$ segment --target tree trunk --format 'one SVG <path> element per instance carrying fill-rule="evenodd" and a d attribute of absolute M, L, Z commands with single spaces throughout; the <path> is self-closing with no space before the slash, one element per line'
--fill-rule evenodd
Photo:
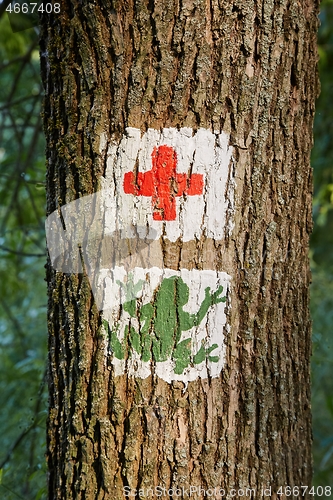
<path fill-rule="evenodd" d="M 75 232 L 85 213 L 82 235 L 54 253 L 48 240 L 50 255 L 47 271 L 49 298 L 49 376 L 50 402 L 48 428 L 49 499 L 119 499 L 141 488 L 141 496 L 203 497 L 203 491 L 217 498 L 251 496 L 252 488 L 258 497 L 287 498 L 285 488 L 311 484 L 310 345 L 308 240 L 311 229 L 311 182 L 310 155 L 315 96 L 317 92 L 316 59 L 317 1 L 225 2 L 194 0 L 72 2 L 60 1 L 61 14 L 42 15 L 41 60 L 45 93 L 44 120 L 47 143 L 47 204 L 50 224 L 56 232 Z M 125 268 L 127 281 L 117 285 L 118 300 L 107 298 L 96 271 L 111 270 L 115 287 L 116 269 Z M 173 182 L 161 191 L 163 167 Z M 133 249 L 124 254 L 121 243 L 133 242 Z M 193 147 L 186 164 L 186 148 Z"/>

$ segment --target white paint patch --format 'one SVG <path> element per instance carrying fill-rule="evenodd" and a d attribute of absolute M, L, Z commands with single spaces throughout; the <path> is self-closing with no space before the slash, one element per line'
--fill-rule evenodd
<path fill-rule="evenodd" d="M 102 190 L 89 196 L 85 196 L 61 207 L 60 211 L 55 211 L 46 220 L 46 231 L 48 247 L 52 263 L 57 270 L 64 272 L 83 272 L 78 247 L 85 247 L 87 241 L 117 234 L 119 238 L 158 240 L 163 235 L 174 243 L 179 237 L 185 242 L 199 238 L 203 235 L 218 240 L 223 239 L 225 230 L 232 231 L 232 225 L 226 229 L 226 214 L 234 211 L 234 190 L 235 184 L 232 172 L 232 148 L 228 146 L 229 137 L 226 133 L 215 134 L 205 129 L 199 129 L 194 135 L 191 128 L 174 129 L 170 128 L 159 131 L 150 129 L 141 137 L 139 129 L 127 128 L 126 133 L 119 144 L 110 145 L 108 149 L 107 169 L 105 178 L 101 178 Z M 162 145 L 173 146 L 177 155 L 177 174 L 200 174 L 203 178 L 204 186 L 202 195 L 185 195 L 176 197 L 176 220 L 158 221 L 153 219 L 153 208 L 152 197 L 128 194 L 124 190 L 124 175 L 135 170 L 137 159 L 139 172 L 145 173 L 152 169 L 152 149 Z M 106 146 L 106 136 L 101 137 L 101 148 Z"/>
<path fill-rule="evenodd" d="M 143 282 L 136 294 L 136 303 L 138 308 L 153 302 L 153 298 L 157 298 L 163 280 L 176 277 L 181 278 L 189 293 L 188 300 L 182 309 L 191 315 L 195 315 L 199 310 L 208 293 L 215 293 L 220 287 L 224 287 L 219 296 L 225 298 L 228 294 L 230 283 L 230 276 L 222 272 L 191 270 L 183 269 L 179 271 L 154 268 L 147 269 L 136 267 L 128 274 L 123 267 L 116 267 L 112 270 L 105 269 L 101 271 L 99 278 L 99 285 L 104 289 L 104 299 L 105 307 L 103 313 L 103 318 L 108 321 L 111 330 L 116 331 L 120 342 L 124 339 L 126 328 L 129 324 L 139 332 L 140 325 L 138 320 L 133 318 L 124 308 L 119 306 L 119 298 L 124 292 L 124 285 L 129 277 L 135 283 Z M 175 380 L 181 381 L 186 383 L 197 378 L 217 377 L 221 372 L 225 359 L 225 350 L 223 330 L 226 325 L 225 302 L 219 302 L 209 307 L 200 324 L 182 332 L 179 342 L 190 339 L 191 359 L 189 365 L 185 366 L 182 373 L 175 373 L 176 362 L 172 354 L 164 361 L 156 362 L 152 353 L 150 361 L 142 361 L 140 356 L 135 350 L 130 348 L 124 359 L 118 359 L 113 351 L 109 351 L 116 375 L 126 374 L 144 379 L 153 374 L 168 382 Z M 171 326 L 173 316 L 176 312 L 171 296 L 168 304 L 167 295 L 162 304 L 155 304 L 156 308 L 167 308 L 167 320 L 164 325 L 164 334 L 173 336 L 174 332 Z M 204 361 L 196 364 L 193 359 L 203 345 L 207 349 L 215 345 L 211 353 L 211 361 L 206 354 Z M 150 333 L 151 338 L 158 342 L 153 321 Z M 126 304 L 124 297 L 121 303 Z M 155 309 L 155 319 L 157 313 Z"/>
<path fill-rule="evenodd" d="M 115 216 L 119 216 L 116 224 L 127 227 L 129 237 L 133 236 L 131 225 L 155 229 L 156 239 L 164 233 L 167 239 L 173 242 L 180 238 L 185 242 L 200 237 L 204 234 L 208 237 L 220 240 L 224 237 L 227 210 L 232 209 L 233 199 L 230 189 L 232 185 L 230 181 L 232 156 L 232 147 L 229 147 L 229 135 L 224 133 L 214 133 L 205 129 L 200 129 L 195 133 L 189 128 L 166 128 L 161 131 L 150 129 L 141 137 L 140 130 L 133 128 L 127 128 L 126 133 L 118 146 L 114 145 L 109 147 L 106 176 L 102 186 L 115 194 L 116 200 L 113 211 L 108 212 L 108 223 L 111 227 L 116 225 Z M 137 196 L 125 193 L 123 187 L 125 173 L 134 171 L 138 160 L 138 172 L 146 173 L 152 169 L 152 155 L 154 148 L 165 145 L 173 147 L 177 155 L 177 173 L 190 173 L 203 175 L 204 187 L 202 195 L 176 197 L 176 219 L 168 221 L 158 221 L 153 219 L 153 209 L 151 196 Z M 227 197 L 228 178 L 229 179 L 229 192 Z M 152 237 L 148 232 L 147 236 Z"/>
<path fill-rule="evenodd" d="M 106 148 L 107 142 L 107 134 L 104 132 L 102 132 L 100 136 L 100 143 L 99 150 L 101 154 Z"/>

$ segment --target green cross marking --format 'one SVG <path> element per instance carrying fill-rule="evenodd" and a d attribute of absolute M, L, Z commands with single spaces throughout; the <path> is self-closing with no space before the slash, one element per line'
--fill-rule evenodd
<path fill-rule="evenodd" d="M 104 327 L 108 333 L 109 340 L 112 351 L 116 358 L 121 359 L 131 356 L 131 350 L 135 350 L 143 362 L 147 362 L 153 359 L 156 362 L 162 362 L 172 358 L 175 363 L 174 373 L 181 375 L 190 364 L 201 364 L 206 358 L 212 362 L 218 362 L 218 356 L 211 355 L 212 351 L 218 348 L 218 343 L 206 348 L 203 342 L 197 354 L 191 352 L 191 338 L 180 341 L 183 331 L 187 331 L 200 324 L 206 315 L 210 307 L 218 303 L 226 301 L 226 296 L 221 296 L 223 289 L 222 285 L 212 294 L 209 286 L 205 290 L 205 297 L 202 302 L 197 313 L 192 314 L 183 310 L 189 299 L 189 286 L 178 276 L 173 276 L 169 278 L 165 278 L 156 290 L 150 303 L 141 305 L 139 300 L 135 298 L 144 283 L 142 280 L 135 284 L 131 275 L 125 285 L 117 281 L 120 286 L 124 287 L 127 300 L 122 307 L 133 318 L 137 318 L 139 322 L 138 332 L 131 323 L 131 319 L 125 329 L 124 339 L 120 340 L 118 336 L 119 324 L 112 330 L 106 320 L 102 320 Z"/>

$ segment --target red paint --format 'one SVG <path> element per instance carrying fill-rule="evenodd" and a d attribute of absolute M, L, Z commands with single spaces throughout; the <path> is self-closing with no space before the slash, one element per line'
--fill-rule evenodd
<path fill-rule="evenodd" d="M 133 172 L 125 172 L 123 185 L 125 193 L 140 196 L 151 196 L 153 208 L 153 220 L 167 221 L 176 220 L 176 202 L 175 198 L 184 195 L 199 195 L 203 193 L 203 174 L 193 174 L 189 176 L 185 173 L 176 174 L 177 160 L 177 155 L 175 150 L 171 146 L 162 145 L 153 149 L 152 156 L 152 169 L 145 173 L 138 173 L 136 179 Z"/>

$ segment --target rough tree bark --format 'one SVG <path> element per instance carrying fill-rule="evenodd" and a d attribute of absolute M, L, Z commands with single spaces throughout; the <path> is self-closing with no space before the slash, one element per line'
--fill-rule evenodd
<path fill-rule="evenodd" d="M 229 328 L 224 327 L 225 363 L 219 377 L 198 378 L 186 384 L 178 380 L 168 382 L 154 375 L 144 378 L 116 374 L 105 350 L 105 330 L 86 275 L 56 272 L 49 263 L 47 269 L 49 297 L 49 380 L 50 400 L 48 432 L 49 499 L 122 499 L 125 488 L 183 487 L 224 488 L 228 499 L 233 488 L 272 488 L 270 498 L 286 498 L 276 494 L 279 487 L 311 485 L 310 345 L 308 240 L 311 229 L 311 171 L 309 163 L 315 98 L 317 91 L 316 60 L 317 1 L 309 0 L 159 0 L 104 0 L 89 2 L 60 0 L 61 14 L 42 15 L 41 24 L 41 62 L 45 93 L 44 120 L 47 143 L 47 214 L 72 201 L 98 191 L 107 169 L 108 145 L 120 142 L 128 126 L 145 133 L 148 129 L 187 128 L 228 134 L 233 157 L 229 167 L 229 183 L 234 179 L 233 206 L 226 211 L 231 229 L 218 239 L 204 235 L 188 242 L 160 237 L 164 266 L 170 269 L 215 269 L 231 276 L 226 309 Z M 191 498 L 203 498 L 197 492 Z"/>

